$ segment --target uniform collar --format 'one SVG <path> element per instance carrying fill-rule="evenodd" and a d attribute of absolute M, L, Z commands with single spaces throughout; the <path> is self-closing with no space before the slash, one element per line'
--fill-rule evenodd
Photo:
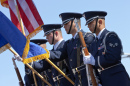
<path fill-rule="evenodd" d="M 54 50 L 56 50 L 58 46 L 63 40 L 62 38 L 61 40 L 57 42 L 54 46 Z"/>
<path fill-rule="evenodd" d="M 99 39 L 102 33 L 105 29 L 104 27 L 99 33 L 98 36 L 95 36 Z"/>
<path fill-rule="evenodd" d="M 76 34 L 71 38 L 75 39 L 78 33 L 74 33 Z"/>

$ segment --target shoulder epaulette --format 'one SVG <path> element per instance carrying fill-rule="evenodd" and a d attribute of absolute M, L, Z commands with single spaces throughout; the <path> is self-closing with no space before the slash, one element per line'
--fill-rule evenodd
<path fill-rule="evenodd" d="M 90 32 L 86 32 L 84 35 L 85 38 L 86 35 L 88 36 L 87 37 L 93 34 Z M 89 34 L 90 35 L 88 35 L 86 34 Z M 93 35 L 93 36 L 94 36 L 95 35 Z"/>

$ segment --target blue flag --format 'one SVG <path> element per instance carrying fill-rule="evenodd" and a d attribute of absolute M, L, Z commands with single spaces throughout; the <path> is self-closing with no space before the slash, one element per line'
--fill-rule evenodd
<path fill-rule="evenodd" d="M 7 49 L 11 48 L 10 47 L 9 43 L 0 35 L 0 53 L 1 53 Z"/>
<path fill-rule="evenodd" d="M 0 42 L 1 46 L 5 44 L 5 43 L 9 43 L 13 48 L 20 56 L 21 57 L 23 58 L 23 62 L 26 63 L 30 63 L 30 62 L 46 58 L 49 58 L 49 54 L 48 50 L 44 49 L 36 44 L 32 43 L 31 43 L 29 39 L 26 39 L 26 38 L 17 28 L 2 12 L 0 12 L 0 31 L 1 39 L 5 39 L 1 41 Z"/>
<path fill-rule="evenodd" d="M 7 42 L 11 45 L 18 54 L 22 57 L 25 45 L 26 45 L 26 41 L 27 41 L 25 37 L 17 28 L 2 12 L 0 12 L 0 35 L 2 35 Z"/>

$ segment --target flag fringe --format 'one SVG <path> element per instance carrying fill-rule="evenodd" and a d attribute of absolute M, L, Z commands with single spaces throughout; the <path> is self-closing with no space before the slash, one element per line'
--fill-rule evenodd
<path fill-rule="evenodd" d="M 11 47 L 11 45 L 9 43 L 4 46 L 0 48 L 0 54 Z"/>
<path fill-rule="evenodd" d="M 46 48 L 45 50 L 47 53 L 36 56 L 25 59 L 23 59 L 23 63 L 25 64 L 30 63 L 34 61 L 41 60 L 47 58 L 49 58 L 50 53 L 49 52 Z"/>
<path fill-rule="evenodd" d="M 41 27 L 42 25 L 37 28 L 26 37 L 27 39 L 31 39 L 33 37 L 42 30 Z"/>
<path fill-rule="evenodd" d="M 30 47 L 29 46 L 30 41 L 31 40 L 27 39 L 25 47 L 23 52 L 22 59 L 25 59 L 27 57 L 28 53 Z"/>
<path fill-rule="evenodd" d="M 0 0 L 2 6 L 8 8 L 9 8 L 8 1 L 9 0 Z"/>

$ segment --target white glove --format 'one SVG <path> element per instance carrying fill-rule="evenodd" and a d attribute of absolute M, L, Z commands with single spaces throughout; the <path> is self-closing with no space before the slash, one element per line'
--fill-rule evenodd
<path fill-rule="evenodd" d="M 15 59 L 17 59 L 17 61 L 22 61 L 22 58 L 18 55 L 14 55 Z"/>
<path fill-rule="evenodd" d="M 83 59 L 84 64 L 88 64 L 95 65 L 95 60 L 93 56 L 92 56 L 90 52 L 89 55 L 85 56 L 84 51 L 82 49 Z"/>

